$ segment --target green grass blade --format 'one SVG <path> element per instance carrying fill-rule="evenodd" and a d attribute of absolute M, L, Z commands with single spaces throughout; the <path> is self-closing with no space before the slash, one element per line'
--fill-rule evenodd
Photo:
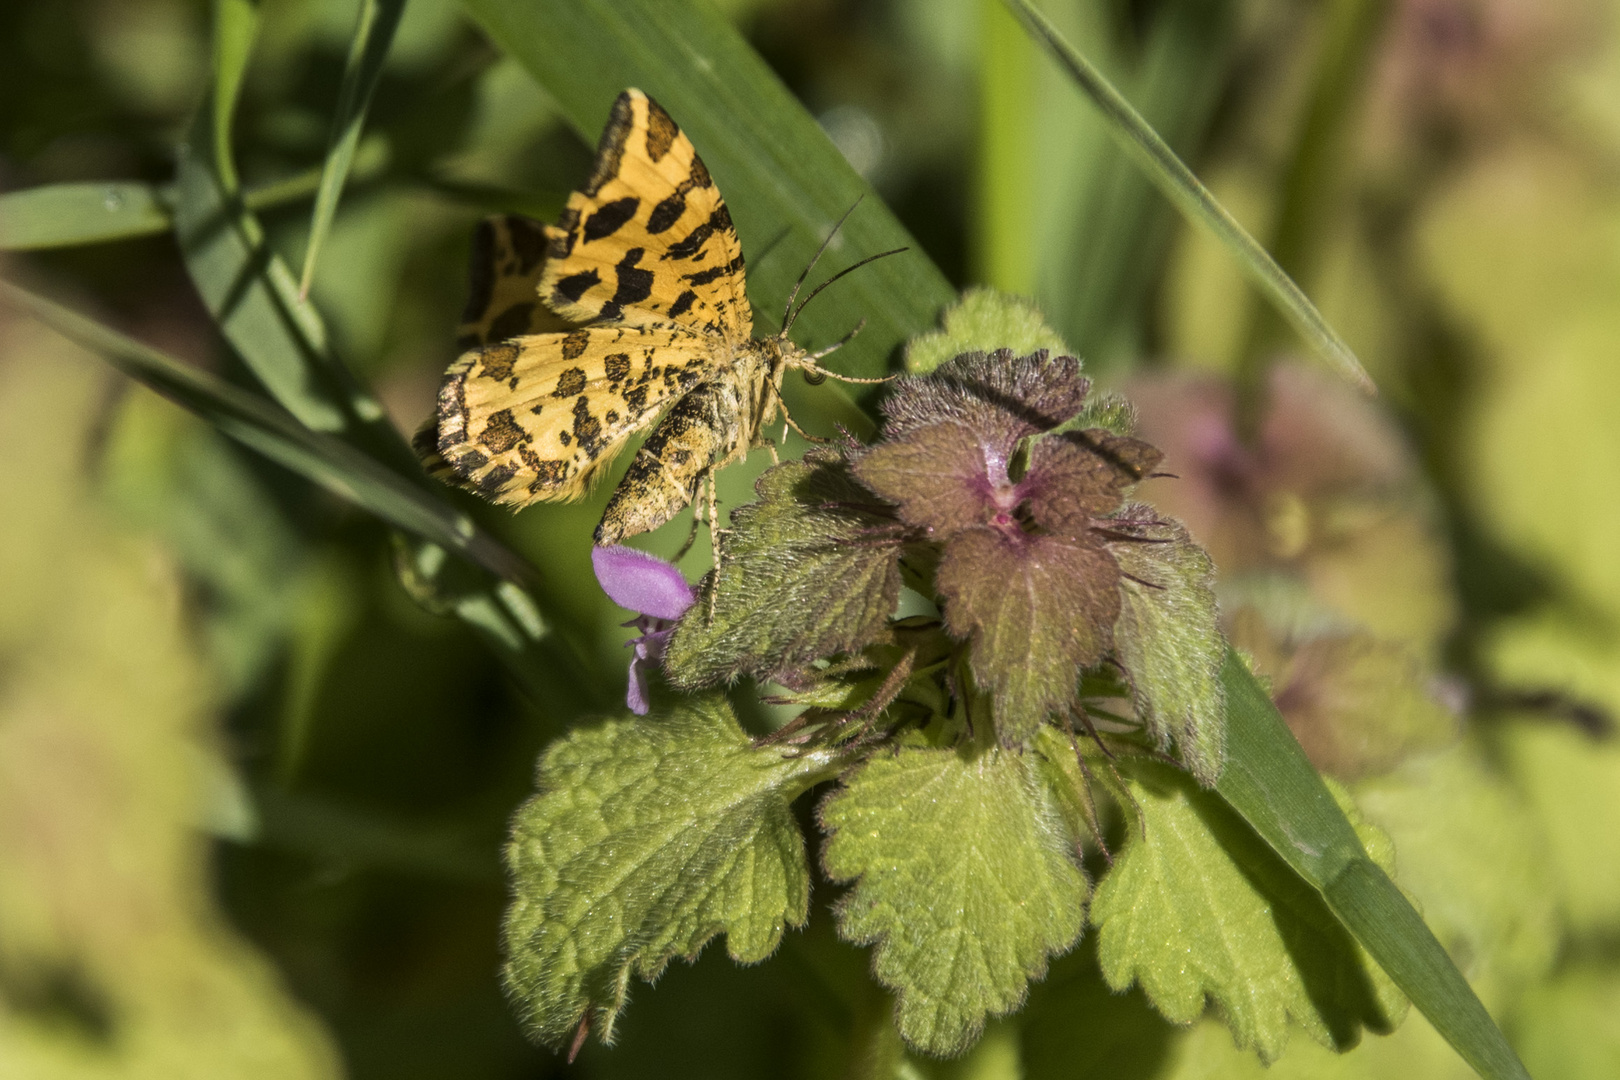
<path fill-rule="evenodd" d="M 404 0 L 362 0 L 355 34 L 347 61 L 318 193 L 316 198 L 299 286 L 300 299 L 307 297 L 321 247 L 328 233 L 361 136 L 367 111 L 404 8 Z"/>
<path fill-rule="evenodd" d="M 1528 1073 L 1456 966 L 1405 896 L 1366 854 L 1352 828 L 1263 689 L 1237 656 L 1229 650 L 1222 673 L 1228 704 L 1228 764 L 1215 788 L 1301 876 L 1319 890 L 1346 927 L 1464 1060 L 1487 1080 L 1528 1080 Z"/>
<path fill-rule="evenodd" d="M 0 250 L 31 250 L 78 245 L 159 233 L 169 226 L 170 210 L 164 191 L 141 182 L 102 182 L 47 185 L 0 195 Z"/>
<path fill-rule="evenodd" d="M 238 179 L 229 149 L 233 113 L 245 76 L 258 28 L 259 13 L 256 0 L 213 0 L 213 87 L 207 111 L 212 137 L 207 143 L 217 150 L 213 165 L 221 177 L 227 191 L 236 192 Z"/>
<path fill-rule="evenodd" d="M 43 185 L 0 195 L 0 251 L 37 250 L 109 242 L 163 233 L 172 229 L 176 187 L 123 181 Z M 549 192 L 536 195 L 441 182 L 429 177 L 419 179 L 424 186 L 446 197 L 493 210 L 526 212 L 539 207 L 562 206 Z M 310 198 L 319 188 L 323 170 L 317 167 L 243 190 L 242 204 L 253 213 Z M 368 140 L 361 145 L 351 169 L 351 183 L 379 178 L 387 163 L 386 146 L 380 141 Z"/>
<path fill-rule="evenodd" d="M 464 6 L 498 46 L 516 58 L 557 101 L 575 128 L 594 146 L 616 94 L 636 85 L 657 99 L 692 139 L 726 199 L 749 260 L 749 295 L 759 317 L 757 332 L 774 331 L 787 292 L 831 227 L 871 187 L 851 168 L 817 124 L 731 24 L 710 5 L 684 0 L 573 0 L 567 3 L 536 3 L 531 0 L 464 0 Z M 867 255 L 906 245 L 914 250 L 862 269 L 823 294 L 795 326 L 794 338 L 813 347 L 838 339 L 863 317 L 869 321 L 859 337 L 831 360 L 835 369 L 858 375 L 882 375 L 894 350 L 910 335 L 932 327 L 955 291 L 880 200 L 869 196 L 852 216 L 817 272 L 831 272 Z"/>
<path fill-rule="evenodd" d="M 307 429 L 290 414 L 257 395 L 190 366 L 34 293 L 0 280 L 0 301 L 49 325 L 63 335 L 106 358 L 114 367 L 218 427 L 224 433 L 388 522 L 462 555 L 507 580 L 527 583 L 534 574 L 525 562 L 480 528 L 470 518 L 357 449 L 332 436 Z"/>
<path fill-rule="evenodd" d="M 1218 201 L 1122 95 L 1061 34 L 1054 25 L 1027 0 L 1005 0 L 1011 9 L 1102 113 L 1119 142 L 1137 160 L 1161 191 L 1190 219 L 1210 229 L 1299 334 L 1334 367 L 1369 392 L 1376 388 L 1349 346 L 1335 332 L 1305 294 Z"/>

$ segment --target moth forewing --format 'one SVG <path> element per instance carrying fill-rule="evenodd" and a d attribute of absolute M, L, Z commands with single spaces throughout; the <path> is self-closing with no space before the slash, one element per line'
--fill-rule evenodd
<path fill-rule="evenodd" d="M 779 408 L 781 379 L 789 366 L 815 370 L 814 360 L 782 335 L 754 340 L 741 247 L 724 201 L 694 147 L 664 110 L 639 90 L 628 90 L 616 100 L 590 178 L 570 199 L 556 225 L 542 227 L 518 218 L 493 219 L 479 231 L 461 340 L 473 346 L 446 371 L 432 433 L 425 429 L 415 442 L 429 471 L 509 506 L 581 498 L 635 433 L 653 427 L 609 502 L 595 539 L 607 545 L 659 527 L 693 503 L 712 472 L 746 456 Z M 553 316 L 584 325 L 566 332 L 535 333 Z"/>

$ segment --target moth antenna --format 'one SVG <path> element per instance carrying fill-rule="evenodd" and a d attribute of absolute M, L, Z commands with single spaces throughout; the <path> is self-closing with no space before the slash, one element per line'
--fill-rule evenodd
<path fill-rule="evenodd" d="M 901 247 L 870 256 L 837 273 L 816 287 L 797 308 L 787 320 L 781 333 L 785 334 L 797 318 L 813 299 L 829 286 L 841 278 L 870 263 L 886 257 L 908 251 L 909 247 Z"/>
<path fill-rule="evenodd" d="M 867 320 L 863 317 L 844 337 L 824 348 L 808 355 L 806 359 L 812 363 L 828 355 L 842 347 L 854 338 L 866 324 Z M 825 378 L 825 373 L 822 373 L 822 378 Z M 819 370 L 812 367 L 812 370 Z"/>
<path fill-rule="evenodd" d="M 864 199 L 863 192 L 837 222 L 823 241 L 813 257 L 801 273 L 789 294 L 784 309 L 780 334 L 785 335 L 792 324 L 790 317 L 794 302 L 804 282 L 843 225 Z"/>
<path fill-rule="evenodd" d="M 814 370 L 824 378 L 830 378 L 836 381 L 855 384 L 880 384 L 889 382 L 902 377 L 903 373 L 897 373 L 893 375 L 881 378 L 863 378 L 846 376 L 820 368 Z"/>
<path fill-rule="evenodd" d="M 851 331 L 838 341 L 814 353 L 807 354 L 806 361 L 800 369 L 805 373 L 803 378 L 811 385 L 817 385 L 829 378 L 846 383 L 867 384 L 885 383 L 900 377 L 900 373 L 882 378 L 860 378 L 841 375 L 818 366 L 815 362 L 846 344 L 855 337 L 866 324 L 864 317 Z"/>

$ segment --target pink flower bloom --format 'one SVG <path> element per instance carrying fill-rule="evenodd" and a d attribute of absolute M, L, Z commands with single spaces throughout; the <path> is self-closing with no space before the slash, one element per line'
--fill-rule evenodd
<path fill-rule="evenodd" d="M 624 624 L 641 630 L 643 634 L 626 644 L 635 650 L 630 665 L 626 704 L 637 715 L 648 714 L 647 669 L 661 661 L 667 640 L 676 623 L 696 599 L 695 591 L 675 566 L 637 549 L 616 545 L 592 548 L 593 569 L 605 593 L 617 604 L 637 613 L 637 617 Z"/>

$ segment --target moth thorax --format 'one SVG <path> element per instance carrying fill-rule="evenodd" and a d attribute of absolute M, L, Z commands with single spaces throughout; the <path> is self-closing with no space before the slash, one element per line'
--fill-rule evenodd
<path fill-rule="evenodd" d="M 803 348 L 784 336 L 777 336 L 760 342 L 768 351 L 768 360 L 773 370 L 780 372 L 792 367 L 813 367 L 814 363 Z"/>

